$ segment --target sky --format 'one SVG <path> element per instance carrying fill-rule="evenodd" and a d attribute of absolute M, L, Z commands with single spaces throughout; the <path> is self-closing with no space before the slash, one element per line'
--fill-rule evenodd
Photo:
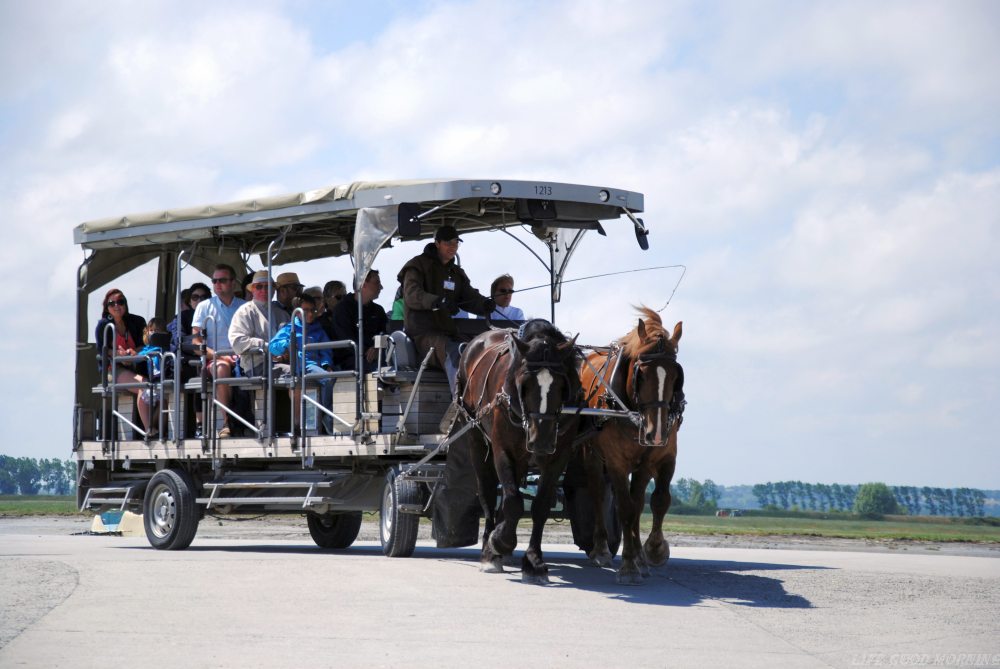
<path fill-rule="evenodd" d="M 679 358 L 685 369 L 687 409 L 679 437 L 678 476 L 731 485 L 783 480 L 1000 489 L 1000 32 L 1000 4 L 993 2 L 520 2 L 121 1 L 28 3 L 0 0 L 0 230 L 0 275 L 10 290 L 0 294 L 0 419 L 5 437 L 0 452 L 15 456 L 70 457 L 76 272 L 85 254 L 72 241 L 73 226 L 96 218 L 299 191 L 358 180 L 448 177 L 547 180 L 624 188 L 643 193 L 651 249 L 642 252 L 626 222 L 609 223 L 606 239 L 590 233 L 574 257 L 568 277 L 666 265 L 687 267 L 675 295 L 679 270 L 639 272 L 566 285 L 556 323 L 588 344 L 605 344 L 635 327 L 635 304 L 660 309 L 667 326 L 684 321 Z M 503 271 L 514 274 L 518 288 L 545 282 L 545 271 L 526 251 L 497 234 L 469 236 L 461 250 L 462 264 L 480 289 Z M 389 306 L 399 266 L 421 247 L 409 242 L 379 256 Z M 347 259 L 295 266 L 307 285 L 350 275 Z M 133 309 L 142 315 L 152 293 L 149 267 L 122 279 Z M 542 290 L 514 296 L 530 315 L 549 315 Z"/>

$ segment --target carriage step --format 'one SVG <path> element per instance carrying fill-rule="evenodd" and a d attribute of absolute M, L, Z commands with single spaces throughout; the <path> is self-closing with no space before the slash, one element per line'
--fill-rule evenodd
<path fill-rule="evenodd" d="M 196 503 L 209 505 L 236 504 L 249 504 L 253 505 L 272 504 L 302 504 L 306 505 L 337 502 L 337 499 L 333 497 L 311 496 L 261 496 L 257 497 L 245 496 L 235 496 L 231 497 L 201 497 L 196 499 Z"/>
<path fill-rule="evenodd" d="M 398 510 L 402 513 L 421 515 L 424 513 L 424 505 L 420 504 L 398 504 Z"/>

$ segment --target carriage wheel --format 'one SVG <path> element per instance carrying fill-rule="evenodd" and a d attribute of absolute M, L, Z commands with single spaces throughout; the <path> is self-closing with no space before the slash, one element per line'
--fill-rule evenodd
<path fill-rule="evenodd" d="M 380 538 L 384 555 L 391 557 L 410 557 L 415 548 L 419 524 L 419 516 L 412 513 L 405 513 L 400 510 L 400 505 L 417 505 L 422 503 L 419 486 L 416 482 L 400 478 L 398 469 L 394 467 L 387 472 L 380 510 Z"/>
<path fill-rule="evenodd" d="M 607 528 L 608 540 L 608 545 L 610 552 L 613 558 L 617 554 L 621 544 L 623 536 L 623 530 L 617 508 L 612 487 L 609 482 L 606 486 L 605 491 L 605 502 L 604 506 L 605 520 L 605 527 Z"/>
<path fill-rule="evenodd" d="M 358 511 L 335 514 L 327 514 L 307 513 L 307 523 L 310 534 L 317 546 L 327 549 L 345 549 L 351 546 L 358 536 L 362 522 L 362 513 Z"/>
<path fill-rule="evenodd" d="M 191 544 L 196 533 L 199 521 L 199 512 L 196 504 L 194 486 L 189 476 L 183 470 L 165 469 L 155 474 L 147 486 L 143 502 L 143 518 L 145 533 L 150 544 L 155 548 L 163 550 L 183 550 Z"/>
<path fill-rule="evenodd" d="M 566 510 L 569 517 L 575 542 L 582 551 L 588 553 L 594 548 L 593 537 L 595 523 L 594 510 L 590 491 L 586 485 L 573 487 L 572 502 L 570 502 L 570 495 L 566 494 L 567 500 Z M 608 547 L 612 557 L 616 555 L 620 547 L 623 533 L 611 484 L 606 481 L 604 489 L 604 517 L 607 534 Z"/>

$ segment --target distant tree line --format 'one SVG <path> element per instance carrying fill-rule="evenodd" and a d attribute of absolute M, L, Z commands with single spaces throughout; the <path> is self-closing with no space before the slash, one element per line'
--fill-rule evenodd
<path fill-rule="evenodd" d="M 43 492 L 56 495 L 69 495 L 75 490 L 76 478 L 76 464 L 74 460 L 46 459 L 39 459 L 24 457 L 18 458 L 0 454 L 0 494 L 10 495 L 14 494 L 35 495 Z"/>
<path fill-rule="evenodd" d="M 939 488 L 904 486 L 893 486 L 891 489 L 899 505 L 904 508 L 912 515 L 971 516 L 984 516 L 984 504 L 986 497 L 985 493 L 979 489 L 960 488 L 943 489 Z"/>
<path fill-rule="evenodd" d="M 700 482 L 694 479 L 679 478 L 670 485 L 672 499 L 678 501 L 687 506 L 698 508 L 708 508 L 713 509 L 717 508 L 722 492 L 721 486 L 719 486 L 710 479 Z M 650 481 L 650 492 L 654 482 Z"/>
<path fill-rule="evenodd" d="M 762 508 L 793 509 L 816 511 L 853 511 L 860 486 L 845 484 L 816 484 L 797 481 L 781 481 L 754 485 L 751 491 Z M 984 516 L 985 493 L 981 490 L 966 488 L 949 489 L 905 486 L 889 487 L 900 511 L 912 515 L 965 516 Z"/>
<path fill-rule="evenodd" d="M 781 481 L 754 485 L 752 489 L 753 494 L 762 508 L 772 507 L 786 510 L 795 507 L 801 510 L 828 511 L 850 511 L 857 493 L 857 486 L 842 484 L 815 484 L 798 481 Z"/>

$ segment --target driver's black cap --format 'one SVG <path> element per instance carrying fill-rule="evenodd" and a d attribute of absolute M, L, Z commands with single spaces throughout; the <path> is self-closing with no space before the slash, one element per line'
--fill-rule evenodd
<path fill-rule="evenodd" d="M 458 235 L 456 228 L 450 225 L 445 225 L 438 228 L 434 237 L 435 241 L 448 241 L 457 240 L 461 242 L 462 240 Z"/>

